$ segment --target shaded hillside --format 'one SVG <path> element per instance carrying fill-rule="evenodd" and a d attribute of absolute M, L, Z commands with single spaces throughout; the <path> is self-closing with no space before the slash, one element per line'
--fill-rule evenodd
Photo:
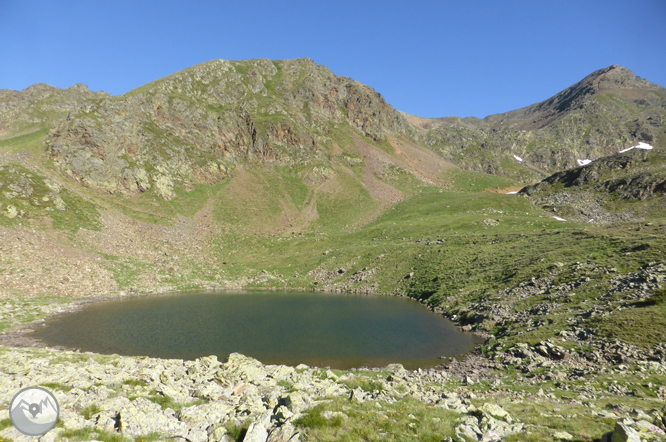
<path fill-rule="evenodd" d="M 530 197 L 536 204 L 565 218 L 585 222 L 604 223 L 616 221 L 626 221 L 663 216 L 666 205 L 666 151 L 662 149 L 646 150 L 634 149 L 624 153 L 620 153 L 599 159 L 587 165 L 556 173 L 536 185 L 525 187 L 520 193 Z"/>
<path fill-rule="evenodd" d="M 573 86 L 542 102 L 514 111 L 489 116 L 482 120 L 474 118 L 451 118 L 420 122 L 421 127 L 430 128 L 425 136 L 427 145 L 447 159 L 465 168 L 497 174 L 533 179 L 576 166 L 578 159 L 595 159 L 615 153 L 640 141 L 666 147 L 666 89 L 635 76 L 631 70 L 614 65 L 595 72 Z M 513 155 L 523 159 L 522 165 Z"/>

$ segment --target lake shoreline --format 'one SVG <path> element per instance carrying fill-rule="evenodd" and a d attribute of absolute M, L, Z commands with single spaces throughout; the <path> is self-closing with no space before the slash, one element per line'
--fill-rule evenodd
<path fill-rule="evenodd" d="M 376 293 L 365 291 L 344 292 L 340 290 L 321 288 L 308 289 L 302 288 L 252 288 L 248 289 L 229 288 L 225 289 L 198 289 L 179 291 L 129 293 L 123 292 L 119 294 L 105 295 L 95 295 L 67 300 L 60 298 L 54 299 L 48 304 L 60 306 L 59 310 L 27 323 L 16 324 L 10 331 L 0 333 L 0 346 L 12 348 L 38 348 L 62 351 L 80 351 L 77 348 L 57 345 L 51 346 L 31 335 L 46 323 L 59 317 L 76 313 L 91 305 L 110 301 L 130 299 L 153 298 L 167 296 L 223 292 L 283 292 L 288 291 L 361 296 L 384 297 L 412 300 L 427 308 L 430 312 L 451 322 L 462 333 L 471 335 L 475 346 L 469 351 L 458 355 L 447 357 L 440 357 L 442 362 L 434 367 L 441 370 L 446 365 L 451 362 L 464 363 L 468 356 L 479 355 L 479 348 L 492 337 L 486 333 L 463 330 L 450 315 L 435 311 L 424 303 L 402 295 L 387 293 Z M 374 368 L 363 366 L 356 368 L 361 369 Z M 331 368 L 326 365 L 320 368 Z M 105 353 L 91 352 L 102 355 Z"/>
<path fill-rule="evenodd" d="M 565 434 L 578 434 L 593 421 L 596 434 L 610 434 L 616 431 L 641 431 L 637 423 L 648 416 L 649 424 L 658 428 L 661 417 L 658 411 L 666 400 L 666 347 L 646 351 L 627 345 L 617 345 L 607 339 L 566 334 L 534 344 L 504 345 L 505 339 L 499 335 L 495 341 L 488 341 L 488 333 L 477 329 L 487 345 L 432 369 L 411 371 L 391 366 L 371 369 L 334 370 L 333 375 L 347 379 L 341 384 L 323 368 L 299 366 L 303 377 L 278 378 L 281 385 L 251 378 L 259 373 L 286 370 L 294 376 L 301 376 L 292 367 L 265 365 L 251 358 L 237 356 L 221 365 L 206 357 L 191 361 L 100 354 L 48 347 L 30 337 L 30 332 L 56 316 L 78 311 L 91 304 L 118 299 L 165 296 L 175 292 L 161 292 L 87 297 L 63 301 L 53 300 L 49 305 L 58 307 L 40 319 L 14 327 L 13 331 L 0 335 L 3 364 L 0 381 L 25 384 L 45 384 L 65 389 L 58 398 L 68 403 L 84 394 L 86 404 L 101 403 L 102 411 L 88 420 L 77 407 L 62 417 L 67 428 L 136 436 L 168 424 L 181 429 L 181 433 L 162 433 L 164 437 L 183 437 L 185 432 L 214 426 L 221 441 L 239 424 L 249 433 L 273 434 L 267 440 L 281 442 L 309 431 L 300 419 L 306 413 L 344 413 L 349 426 L 356 425 L 353 410 L 373 404 L 373 410 L 396 403 L 425 410 L 412 413 L 419 416 L 427 410 L 444 410 L 454 420 L 449 435 L 489 436 L 493 431 L 502 431 L 507 438 L 526 431 L 541 434 L 541 440 L 556 440 Z M 204 393 L 185 388 L 188 381 L 200 382 L 196 370 L 208 370 L 211 362 L 215 365 L 220 380 L 231 388 L 221 422 L 207 417 L 218 403 Z M 554 432 L 534 423 L 536 418 L 529 414 L 530 406 L 569 421 L 576 415 L 575 431 Z M 267 403 L 242 417 L 245 401 L 258 401 L 254 387 L 275 395 L 286 409 Z M 171 399 L 188 411 L 182 415 L 150 404 Z M 303 382 L 303 395 L 291 398 L 287 386 L 294 382 Z M 11 437 L 16 442 L 24 440 L 11 427 L 0 431 L 0 437 Z M 118 366 L 138 368 L 123 374 L 122 380 L 113 375 Z M 63 359 L 65 368 L 75 374 L 70 378 L 47 367 L 61 367 Z M 633 405 L 609 413 L 604 407 L 614 403 Z M 328 393 L 316 384 L 321 376 L 329 378 Z M 184 367 L 194 367 L 192 374 L 177 381 Z M 631 387 L 636 376 L 651 387 Z M 579 353 L 569 348 L 573 345 L 586 345 L 587 353 Z M 139 412 L 148 427 L 142 426 L 132 416 Z M 108 403 L 107 390 L 122 399 Z M 379 387 L 381 391 L 367 391 L 354 385 Z M 235 378 L 236 368 L 245 373 L 246 379 Z M 146 384 L 131 391 L 123 386 Z M 187 416 L 200 415 L 199 420 L 188 420 Z M 566 414 L 561 413 L 563 403 L 566 410 L 576 410 Z M 90 373 L 90 379 L 79 379 L 85 373 Z M 352 411 L 338 408 L 346 403 Z M 606 389 L 606 380 L 615 381 Z M 461 318 L 457 316 L 457 327 L 461 326 Z M 408 417 L 401 412 L 400 419 Z"/>

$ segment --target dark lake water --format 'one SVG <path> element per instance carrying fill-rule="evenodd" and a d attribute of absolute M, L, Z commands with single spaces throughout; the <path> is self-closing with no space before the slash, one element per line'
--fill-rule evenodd
<path fill-rule="evenodd" d="M 362 366 L 378 367 L 397 362 L 410 369 L 431 367 L 441 362 L 439 356 L 456 356 L 472 350 L 479 338 L 461 332 L 449 321 L 432 313 L 415 301 L 398 298 L 298 292 L 224 292 L 170 295 L 116 300 L 93 304 L 76 313 L 60 316 L 49 321 L 32 335 L 52 346 L 58 345 L 97 353 L 189 359 L 216 354 L 221 361 L 232 352 L 239 352 L 268 364 L 324 366 L 343 369 Z"/>

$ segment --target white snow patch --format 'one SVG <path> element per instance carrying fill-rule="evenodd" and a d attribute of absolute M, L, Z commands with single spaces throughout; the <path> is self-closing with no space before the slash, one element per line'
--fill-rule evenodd
<path fill-rule="evenodd" d="M 651 145 L 643 142 L 638 142 L 640 143 L 636 146 L 633 146 L 631 147 L 620 151 L 620 153 L 623 153 L 632 150 L 632 149 L 637 148 L 647 150 L 651 150 L 654 148 Z"/>
<path fill-rule="evenodd" d="M 565 219 L 555 216 L 551 216 L 556 220 L 561 221 L 566 221 Z"/>
<path fill-rule="evenodd" d="M 518 194 L 518 192 L 516 191 L 512 191 L 514 192 L 509 192 L 506 194 Z"/>
<path fill-rule="evenodd" d="M 586 159 L 580 160 L 582 159 L 578 159 L 577 161 L 580 166 L 583 166 L 591 163 L 592 161 L 593 160 Z"/>
<path fill-rule="evenodd" d="M 522 163 L 523 161 L 523 159 L 522 158 L 515 155 L 514 154 L 514 158 L 519 162 Z"/>

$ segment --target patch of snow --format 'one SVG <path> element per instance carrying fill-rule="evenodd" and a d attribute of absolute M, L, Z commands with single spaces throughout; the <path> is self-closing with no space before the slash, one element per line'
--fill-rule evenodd
<path fill-rule="evenodd" d="M 514 158 L 519 162 L 522 163 L 523 161 L 523 159 L 515 155 L 514 154 Z"/>
<path fill-rule="evenodd" d="M 565 219 L 555 216 L 551 216 L 556 220 L 561 221 L 566 221 Z"/>
<path fill-rule="evenodd" d="M 515 194 L 519 193 L 516 191 L 512 191 L 514 192 L 509 192 L 506 194 Z"/>
<path fill-rule="evenodd" d="M 631 147 L 620 151 L 620 153 L 623 153 L 631 150 L 635 148 L 647 150 L 651 150 L 654 148 L 651 145 L 643 142 L 638 142 L 640 143 L 636 146 L 633 146 Z"/>
<path fill-rule="evenodd" d="M 580 166 L 583 166 L 591 163 L 592 161 L 593 160 L 585 159 L 584 160 L 578 159 L 577 161 Z"/>

